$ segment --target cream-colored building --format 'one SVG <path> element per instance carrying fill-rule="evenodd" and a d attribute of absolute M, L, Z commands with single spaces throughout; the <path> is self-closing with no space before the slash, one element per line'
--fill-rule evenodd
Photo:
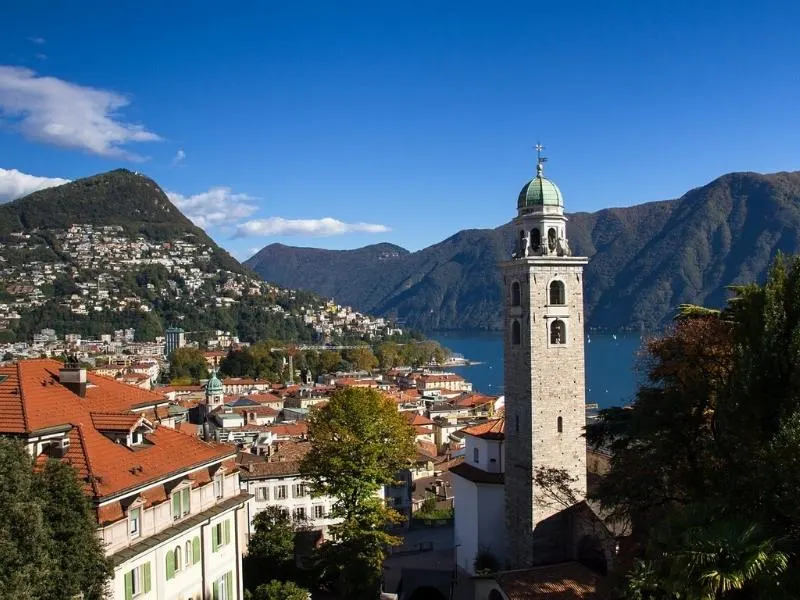
<path fill-rule="evenodd" d="M 0 368 L 0 397 L 4 398 L 0 419 L 0 434 L 23 438 L 32 456 L 59 459 L 72 465 L 86 485 L 99 525 L 98 531 L 114 568 L 107 595 L 112 600 L 236 600 L 243 598 L 241 556 L 247 545 L 250 495 L 240 489 L 235 447 L 204 442 L 146 417 L 166 401 L 162 395 L 92 374 L 78 367 L 49 360 L 28 360 Z"/>

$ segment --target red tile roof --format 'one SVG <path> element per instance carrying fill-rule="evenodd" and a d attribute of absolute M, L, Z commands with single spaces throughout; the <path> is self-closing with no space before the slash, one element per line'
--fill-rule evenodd
<path fill-rule="evenodd" d="M 601 577 L 586 567 L 576 562 L 570 562 L 527 569 L 498 573 L 495 579 L 510 600 L 598 600 L 606 596 L 597 590 L 602 581 Z"/>
<path fill-rule="evenodd" d="M 413 412 L 405 412 L 405 416 L 410 425 L 417 426 L 425 426 L 434 425 L 433 421 L 421 414 Z"/>
<path fill-rule="evenodd" d="M 94 428 L 100 431 L 130 431 L 141 419 L 140 415 L 136 414 L 110 413 L 102 413 L 92 412 L 90 415 Z"/>
<path fill-rule="evenodd" d="M 197 438 L 163 426 L 156 426 L 153 432 L 145 435 L 145 443 L 133 449 L 115 442 L 100 431 L 130 429 L 142 416 L 131 411 L 131 407 L 165 401 L 162 395 L 119 383 L 110 378 L 89 374 L 88 379 L 90 384 L 83 398 L 61 385 L 59 378 L 60 363 L 50 360 L 25 360 L 0 370 L 7 378 L 0 383 L 0 433 L 29 433 L 46 427 L 71 426 L 68 435 L 70 443 L 64 459 L 75 467 L 96 499 L 107 497 L 232 456 L 236 450 L 227 445 L 206 443 Z"/>
<path fill-rule="evenodd" d="M 505 421 L 504 417 L 499 419 L 489 420 L 489 421 L 463 429 L 462 432 L 473 436 L 485 439 L 501 440 L 504 439 L 504 425 Z"/>
<path fill-rule="evenodd" d="M 469 392 L 461 395 L 453 399 L 452 401 L 456 406 L 473 408 L 493 403 L 497 400 L 497 397 L 487 396 L 479 393 Z"/>

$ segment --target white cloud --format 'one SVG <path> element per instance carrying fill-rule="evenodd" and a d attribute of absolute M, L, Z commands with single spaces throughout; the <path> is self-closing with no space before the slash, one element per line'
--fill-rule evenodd
<path fill-rule="evenodd" d="M 236 222 L 252 215 L 259 208 L 250 202 L 256 199 L 244 193 L 233 193 L 229 187 L 213 187 L 207 191 L 199 194 L 188 196 L 173 192 L 166 192 L 171 201 L 188 217 L 198 226 L 204 228 Z"/>
<path fill-rule="evenodd" d="M 24 173 L 14 169 L 6 169 L 0 168 L 0 203 L 7 202 L 26 195 L 35 191 L 68 183 L 68 179 L 45 177 L 40 177 Z"/>
<path fill-rule="evenodd" d="M 32 37 L 28 37 L 28 42 L 29 41 L 37 45 L 42 45 L 46 44 L 46 40 L 44 38 L 36 36 L 30 36 Z"/>
<path fill-rule="evenodd" d="M 63 147 L 80 149 L 99 155 L 137 161 L 144 158 L 127 150 L 123 147 L 128 143 L 160 141 L 160 136 L 147 130 L 141 125 L 125 122 L 119 114 L 119 110 L 130 104 L 130 99 L 117 92 L 82 86 L 53 77 L 39 76 L 33 71 L 22 67 L 0 66 L 0 124 L 4 121 L 17 129 L 28 138 Z"/>
<path fill-rule="evenodd" d="M 248 221 L 239 225 L 236 231 L 236 237 L 273 236 L 313 236 L 318 237 L 340 235 L 351 233 L 383 233 L 391 230 L 385 225 L 365 223 L 348 223 L 329 217 L 317 219 L 286 219 L 279 217 L 270 217 L 265 219 L 257 219 Z"/>
<path fill-rule="evenodd" d="M 174 166 L 182 162 L 186 158 L 186 154 L 184 150 L 183 149 L 179 149 L 176 153 L 172 161 L 172 165 Z"/>

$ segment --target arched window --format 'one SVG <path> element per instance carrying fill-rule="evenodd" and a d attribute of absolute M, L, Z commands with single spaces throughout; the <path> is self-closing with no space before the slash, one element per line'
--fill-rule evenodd
<path fill-rule="evenodd" d="M 193 564 L 194 560 L 193 553 L 192 544 L 191 540 L 186 542 L 185 547 L 185 557 L 187 566 Z"/>
<path fill-rule="evenodd" d="M 552 322 L 550 326 L 550 343 L 554 345 L 566 344 L 566 330 L 565 325 L 563 321 L 557 319 Z"/>
<path fill-rule="evenodd" d="M 548 231 L 548 244 L 551 250 L 555 248 L 557 236 L 557 233 L 555 228 L 550 228 Z"/>
<path fill-rule="evenodd" d="M 522 230 L 519 233 L 519 252 L 520 256 L 523 256 L 524 254 L 526 244 L 525 243 L 525 232 L 526 231 Z"/>
<path fill-rule="evenodd" d="M 473 451 L 473 461 L 474 463 L 478 463 L 479 461 L 479 450 L 478 448 L 474 448 Z"/>
<path fill-rule="evenodd" d="M 174 557 L 175 571 L 177 572 L 181 570 L 181 550 L 180 546 L 177 546 L 174 551 Z"/>
<path fill-rule="evenodd" d="M 557 418 L 557 429 L 558 433 L 563 433 L 563 419 L 560 415 Z"/>
<path fill-rule="evenodd" d="M 530 234 L 531 236 L 531 247 L 535 250 L 539 248 L 541 244 L 541 233 L 538 228 L 532 229 Z"/>
<path fill-rule="evenodd" d="M 521 303 L 521 291 L 519 282 L 513 281 L 511 288 L 511 302 L 512 306 L 519 306 Z"/>
<path fill-rule="evenodd" d="M 555 280 L 550 283 L 549 294 L 549 301 L 550 305 L 562 305 L 566 304 L 565 297 L 565 286 L 563 282 L 559 280 Z"/>
<path fill-rule="evenodd" d="M 515 320 L 512 324 L 512 345 L 521 345 L 521 326 L 519 321 Z"/>

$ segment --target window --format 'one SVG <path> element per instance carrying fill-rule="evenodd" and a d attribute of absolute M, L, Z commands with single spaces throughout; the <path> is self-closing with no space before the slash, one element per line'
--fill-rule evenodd
<path fill-rule="evenodd" d="M 287 486 L 283 485 L 275 486 L 274 495 L 274 500 L 282 500 L 287 498 Z"/>
<path fill-rule="evenodd" d="M 212 527 L 212 551 L 217 552 L 221 546 L 229 544 L 231 540 L 231 533 L 230 520 L 226 520 L 226 521 L 218 523 Z"/>
<path fill-rule="evenodd" d="M 511 338 L 512 345 L 521 345 L 521 326 L 519 321 L 515 320 L 512 323 L 512 340 Z"/>
<path fill-rule="evenodd" d="M 214 494 L 215 498 L 219 499 L 224 496 L 224 480 L 222 474 L 218 474 L 214 477 L 213 484 Z"/>
<path fill-rule="evenodd" d="M 172 496 L 172 509 L 173 519 L 177 520 L 184 516 L 188 515 L 190 512 L 190 504 L 191 488 L 187 486 L 181 490 L 175 492 Z"/>
<path fill-rule="evenodd" d="M 301 484 L 294 484 L 292 487 L 292 498 L 300 498 L 305 497 L 306 493 L 304 484 L 300 483 Z"/>
<path fill-rule="evenodd" d="M 142 594 L 147 593 L 151 590 L 151 574 L 150 563 L 147 562 L 125 573 L 124 578 L 125 600 L 129 600 Z"/>
<path fill-rule="evenodd" d="M 175 568 L 176 572 L 181 570 L 182 566 L 182 554 L 180 546 L 177 546 L 173 552 L 174 556 Z"/>
<path fill-rule="evenodd" d="M 538 228 L 535 228 L 531 230 L 530 238 L 531 236 L 531 242 L 530 244 L 532 249 L 537 250 L 541 245 L 541 234 Z"/>
<path fill-rule="evenodd" d="M 558 433 L 563 433 L 563 419 L 561 416 L 557 417 L 557 429 Z"/>
<path fill-rule="evenodd" d="M 194 564 L 193 553 L 193 547 L 191 541 L 187 541 L 185 545 L 185 562 L 187 566 Z"/>
<path fill-rule="evenodd" d="M 325 517 L 325 507 L 322 505 L 316 505 L 313 507 L 314 517 L 316 519 L 321 519 Z"/>
<path fill-rule="evenodd" d="M 566 343 L 566 331 L 564 321 L 557 319 L 552 322 L 550 326 L 550 343 L 553 345 L 562 345 Z"/>
<path fill-rule="evenodd" d="M 134 508 L 129 510 L 128 518 L 129 522 L 129 531 L 131 537 L 138 537 L 141 533 L 140 529 L 141 509 L 139 508 Z"/>
<path fill-rule="evenodd" d="M 258 501 L 265 501 L 269 499 L 269 487 L 262 486 L 255 489 L 255 499 Z"/>
<path fill-rule="evenodd" d="M 512 306 L 519 306 L 521 303 L 521 295 L 520 286 L 519 282 L 514 281 L 511 287 L 511 302 Z"/>
<path fill-rule="evenodd" d="M 556 229 L 551 227 L 548 231 L 548 245 L 551 250 L 555 249 L 557 236 Z"/>
<path fill-rule="evenodd" d="M 549 305 L 566 305 L 565 296 L 565 287 L 563 281 L 555 280 L 550 283 L 549 294 Z"/>
<path fill-rule="evenodd" d="M 305 521 L 306 517 L 306 512 L 304 507 L 297 507 L 293 511 L 292 517 L 295 522 Z"/>
<path fill-rule="evenodd" d="M 474 463 L 478 463 L 479 461 L 479 450 L 478 448 L 474 448 L 473 451 L 473 461 Z"/>
<path fill-rule="evenodd" d="M 234 600 L 233 585 L 233 572 L 229 572 L 224 575 L 213 582 L 212 587 L 212 600 Z"/>

